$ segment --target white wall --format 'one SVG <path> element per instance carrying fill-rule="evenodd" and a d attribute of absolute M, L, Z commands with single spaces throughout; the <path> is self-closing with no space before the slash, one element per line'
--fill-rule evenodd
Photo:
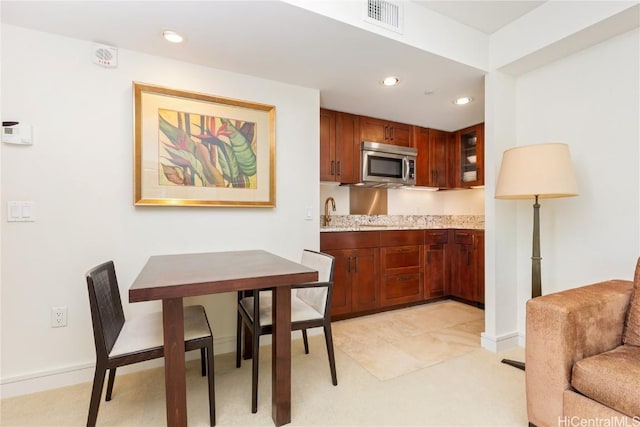
<path fill-rule="evenodd" d="M 636 29 L 516 77 L 494 71 L 487 76 L 486 131 L 486 281 L 486 327 L 482 342 L 485 348 L 500 349 L 503 343 L 517 341 L 524 346 L 526 302 L 531 296 L 531 254 L 533 201 L 507 201 L 494 199 L 495 181 L 502 151 L 513 146 L 557 141 L 569 143 L 581 195 L 573 198 L 541 200 L 542 290 L 544 294 L 614 278 L 631 279 L 636 260 L 640 254 L 640 129 L 640 32 Z"/>
<path fill-rule="evenodd" d="M 84 273 L 93 266 L 108 259 L 115 260 L 126 316 L 159 308 L 159 303 L 127 304 L 127 290 L 149 256 L 156 254 L 262 248 L 296 260 L 302 249 L 319 247 L 319 222 L 304 220 L 305 207 L 312 206 L 313 218 L 318 218 L 319 190 L 318 91 L 121 50 L 117 69 L 104 69 L 90 62 L 91 43 L 4 25 L 2 29 L 2 94 L 3 120 L 17 120 L 34 125 L 34 146 L 2 146 L 2 207 L 10 200 L 31 200 L 36 202 L 36 221 L 32 223 L 6 223 L 6 208 L 1 209 L 1 281 L 2 368 L 3 398 L 11 393 L 12 381 L 90 366 L 95 361 L 92 331 Z M 276 105 L 276 208 L 133 207 L 133 142 L 132 81 Z M 219 351 L 230 351 L 235 334 L 235 294 L 197 298 L 205 305 L 214 328 Z M 51 306 L 68 306 L 68 327 L 51 329 L 49 318 Z"/>
<path fill-rule="evenodd" d="M 516 85 L 517 146 L 562 140 L 569 144 L 579 187 L 579 197 L 541 201 L 541 242 L 543 294 L 614 278 L 632 279 L 636 259 L 640 256 L 640 129 L 640 30 L 634 30 L 562 59 L 520 77 Z M 524 333 L 525 318 L 524 303 L 530 296 L 530 269 L 532 218 L 532 202 L 524 201 L 518 203 L 518 282 L 519 332 Z"/>

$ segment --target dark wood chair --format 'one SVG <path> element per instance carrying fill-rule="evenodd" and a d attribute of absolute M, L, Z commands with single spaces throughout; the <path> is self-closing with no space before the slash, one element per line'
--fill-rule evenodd
<path fill-rule="evenodd" d="M 291 318 L 292 330 L 301 330 L 306 354 L 310 353 L 307 334 L 307 328 L 323 327 L 333 385 L 337 385 L 337 379 L 330 318 L 334 265 L 334 259 L 331 255 L 304 249 L 300 263 L 318 271 L 319 282 L 301 284 L 292 286 Z M 264 291 L 238 292 L 238 301 L 236 365 L 239 369 L 241 365 L 241 352 L 243 323 L 253 335 L 250 342 L 252 350 L 252 414 L 257 412 L 258 369 L 259 357 L 259 336 L 272 334 L 272 292 Z M 258 293 L 259 297 L 255 298 Z"/>
<path fill-rule="evenodd" d="M 87 426 L 95 426 L 99 408 L 106 371 L 110 370 L 105 401 L 111 400 L 116 371 L 117 367 L 164 357 L 162 312 L 155 312 L 133 319 L 125 320 L 113 261 L 108 261 L 90 270 L 86 275 L 96 351 L 96 367 L 87 422 Z M 203 377 L 208 372 L 209 411 L 211 425 L 215 426 L 214 360 L 213 335 L 203 305 L 184 307 L 185 337 L 185 351 L 201 349 L 201 367 Z"/>

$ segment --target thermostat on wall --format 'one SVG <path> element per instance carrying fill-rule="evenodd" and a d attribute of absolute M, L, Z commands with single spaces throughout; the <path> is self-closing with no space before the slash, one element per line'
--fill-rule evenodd
<path fill-rule="evenodd" d="M 2 142 L 13 144 L 24 145 L 32 145 L 32 134 L 30 125 L 20 124 L 19 122 L 11 121 L 2 121 Z"/>

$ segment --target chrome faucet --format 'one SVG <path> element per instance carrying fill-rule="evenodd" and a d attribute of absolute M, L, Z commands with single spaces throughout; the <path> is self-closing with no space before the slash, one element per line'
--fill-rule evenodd
<path fill-rule="evenodd" d="M 325 202 L 325 213 L 323 219 L 323 226 L 328 226 L 331 221 L 332 217 L 331 219 L 329 208 L 328 207 L 330 201 L 331 203 L 333 212 L 334 211 L 336 211 L 336 207 L 334 198 L 332 197 L 328 197 Z"/>

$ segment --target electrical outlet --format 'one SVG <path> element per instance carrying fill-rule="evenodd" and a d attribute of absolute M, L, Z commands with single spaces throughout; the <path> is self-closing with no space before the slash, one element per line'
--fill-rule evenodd
<path fill-rule="evenodd" d="M 67 307 L 52 307 L 51 312 L 51 327 L 67 327 Z"/>

